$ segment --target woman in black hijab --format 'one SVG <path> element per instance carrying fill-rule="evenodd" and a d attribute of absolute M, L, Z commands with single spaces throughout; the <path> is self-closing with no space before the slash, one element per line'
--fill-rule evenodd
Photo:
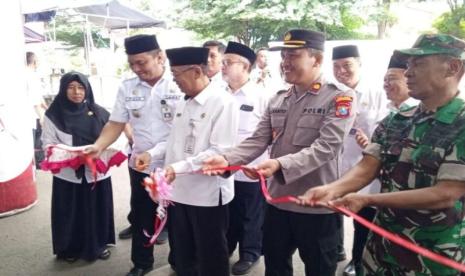
<path fill-rule="evenodd" d="M 97 174 L 97 184 L 92 189 L 94 178 L 90 170 L 83 165 L 76 170 L 69 168 L 64 168 L 58 173 L 53 176 L 52 202 L 52 231 L 53 251 L 57 258 L 72 262 L 80 258 L 89 261 L 99 259 L 108 259 L 110 255 L 107 245 L 115 243 L 112 187 L 110 174 Z M 87 77 L 77 72 L 71 72 L 62 76 L 60 83 L 60 91 L 45 114 L 42 138 L 43 145 L 63 144 L 71 146 L 81 146 L 91 144 L 95 142 L 109 117 L 109 113 L 94 102 L 93 92 Z"/>

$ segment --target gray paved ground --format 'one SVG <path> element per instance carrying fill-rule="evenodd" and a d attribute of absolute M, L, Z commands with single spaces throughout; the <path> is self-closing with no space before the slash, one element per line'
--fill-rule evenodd
<path fill-rule="evenodd" d="M 56 260 L 52 253 L 51 244 L 50 215 L 51 180 L 50 174 L 39 171 L 37 175 L 37 183 L 39 198 L 38 204 L 26 212 L 5 218 L 0 218 L 0 276 L 65 275 L 87 276 L 100 275 L 112 275 L 123 276 L 131 268 L 130 255 L 130 240 L 117 240 L 116 246 L 111 249 L 112 254 L 110 259 L 105 261 L 98 260 L 92 263 L 81 261 L 71 264 Z M 130 193 L 127 170 L 124 165 L 120 168 L 113 169 L 114 206 L 116 233 L 127 226 L 126 216 L 129 209 L 129 199 Z M 155 250 L 155 269 L 147 275 L 154 276 L 170 276 L 175 275 L 167 264 L 168 245 L 156 245 Z M 346 251 L 349 255 L 352 242 L 352 226 L 349 220 L 345 218 L 346 235 L 345 240 Z M 304 275 L 303 266 L 297 254 L 294 254 L 294 275 Z M 263 261 L 261 259 L 259 264 L 247 275 L 254 276 L 264 275 Z M 338 275 L 341 275 L 342 268 L 348 261 L 339 263 Z M 232 264 L 238 259 L 236 253 L 231 259 Z"/>

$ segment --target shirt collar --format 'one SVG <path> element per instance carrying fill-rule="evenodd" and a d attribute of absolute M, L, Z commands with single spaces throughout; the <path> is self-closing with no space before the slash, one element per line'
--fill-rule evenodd
<path fill-rule="evenodd" d="M 446 124 L 450 124 L 455 121 L 455 120 L 462 112 L 465 105 L 465 101 L 457 95 L 457 96 L 450 101 L 445 105 L 437 109 L 436 113 L 435 114 L 435 118 L 436 120 Z"/>
<path fill-rule="evenodd" d="M 202 91 L 193 98 L 191 99 L 201 105 L 204 105 L 206 101 L 210 98 L 213 93 L 217 93 L 218 91 L 214 90 L 216 89 L 214 88 L 219 86 L 214 84 L 215 83 L 210 82 Z"/>
<path fill-rule="evenodd" d="M 356 86 L 353 90 L 357 92 L 357 93 L 361 93 L 361 94 L 369 90 L 370 88 L 367 82 L 362 78 L 360 78 L 359 81 Z"/>
<path fill-rule="evenodd" d="M 223 81 L 222 76 L 222 74 L 220 70 L 219 72 L 214 75 L 211 79 L 211 82 L 218 81 Z"/>
<path fill-rule="evenodd" d="M 249 79 L 243 86 L 236 91 L 234 92 L 228 85 L 227 87 L 227 91 L 232 94 L 239 94 L 241 93 L 247 96 L 252 93 L 257 93 L 256 89 L 254 89 L 254 86 L 251 80 Z"/>
<path fill-rule="evenodd" d="M 419 101 L 411 97 L 409 97 L 409 98 L 400 104 L 399 108 L 398 108 L 394 105 L 392 101 L 389 101 L 388 105 L 387 103 L 387 108 L 391 111 L 396 112 L 412 107 L 417 106 L 419 103 Z"/>
<path fill-rule="evenodd" d="M 321 91 L 321 89 L 325 81 L 325 80 L 322 74 L 318 78 L 313 81 L 312 85 L 318 84 L 319 87 L 317 91 L 315 91 L 309 90 L 302 94 L 302 96 L 308 95 L 309 94 L 314 95 L 318 95 Z M 289 89 L 285 96 L 285 98 L 287 98 L 296 93 L 295 86 L 296 85 L 292 85 Z M 301 96 L 300 98 L 302 98 Z"/>
<path fill-rule="evenodd" d="M 152 86 L 146 82 L 142 80 L 138 77 L 137 76 L 138 81 L 138 85 L 139 83 L 140 85 L 152 88 L 155 87 L 168 80 L 171 78 L 172 78 L 170 73 L 165 68 L 164 72 L 159 80 Z"/>

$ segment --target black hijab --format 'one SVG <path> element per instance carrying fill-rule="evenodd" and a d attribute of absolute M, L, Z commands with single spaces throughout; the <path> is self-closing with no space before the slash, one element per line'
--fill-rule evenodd
<path fill-rule="evenodd" d="M 106 110 L 95 103 L 92 89 L 87 77 L 81 73 L 72 71 L 63 75 L 60 81 L 60 85 L 59 92 L 45 114 L 55 125 L 61 131 L 72 135 L 72 146 L 80 146 L 94 143 L 98 137 L 103 127 L 108 120 L 109 114 Z M 83 102 L 78 104 L 69 100 L 67 96 L 67 90 L 68 86 L 72 81 L 76 81 L 83 85 L 85 89 L 85 98 Z"/>

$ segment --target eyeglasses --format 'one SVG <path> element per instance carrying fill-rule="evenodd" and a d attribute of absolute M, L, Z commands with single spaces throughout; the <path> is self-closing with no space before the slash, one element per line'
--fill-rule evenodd
<path fill-rule="evenodd" d="M 176 78 L 177 77 L 178 77 L 188 71 L 194 68 L 195 68 L 195 66 L 191 66 L 184 69 L 185 70 L 181 70 L 174 72 L 176 71 L 172 71 L 172 76 Z"/>
<path fill-rule="evenodd" d="M 227 67 L 233 65 L 231 64 L 240 63 L 244 63 L 241 61 L 237 61 L 227 60 L 223 60 L 222 63 L 222 65 Z"/>

